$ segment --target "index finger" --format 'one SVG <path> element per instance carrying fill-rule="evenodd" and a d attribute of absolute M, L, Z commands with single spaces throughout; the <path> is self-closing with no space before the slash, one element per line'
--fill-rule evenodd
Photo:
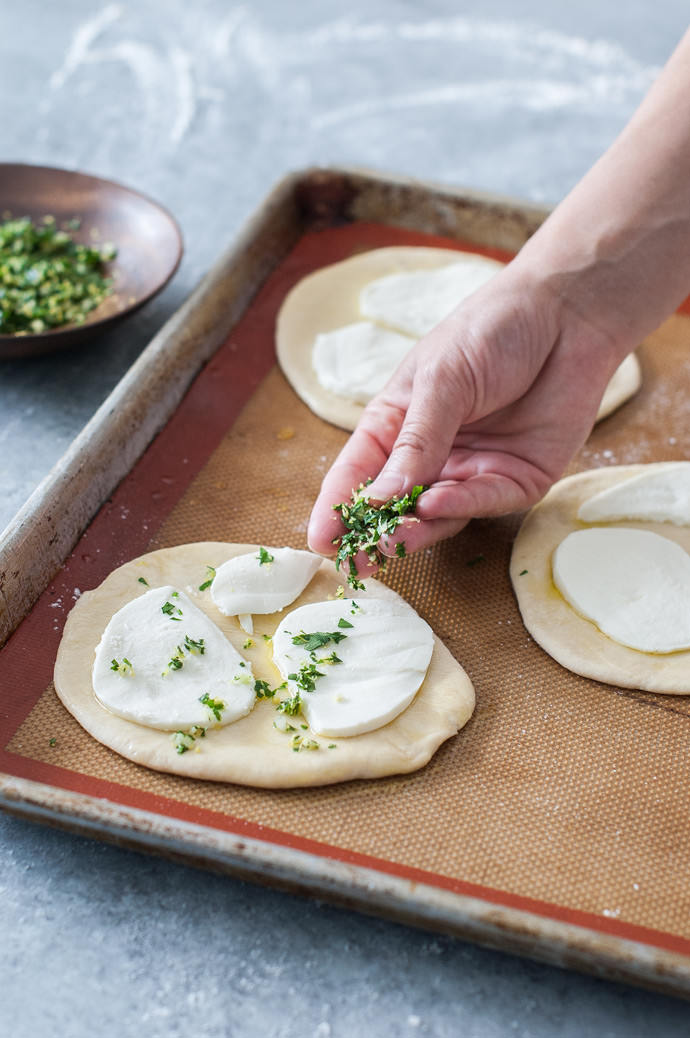
<path fill-rule="evenodd" d="M 333 510 L 334 505 L 349 500 L 353 491 L 378 475 L 387 459 L 400 430 L 404 417 L 404 411 L 394 405 L 376 397 L 365 409 L 359 424 L 343 448 L 325 477 L 313 508 L 308 530 L 308 542 L 312 551 L 327 555 L 334 555 L 333 541 L 344 531 L 338 516 Z"/>

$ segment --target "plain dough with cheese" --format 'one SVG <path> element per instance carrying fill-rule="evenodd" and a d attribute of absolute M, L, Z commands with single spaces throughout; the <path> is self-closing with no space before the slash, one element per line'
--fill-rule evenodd
<path fill-rule="evenodd" d="M 262 634 L 273 634 L 284 613 L 256 617 L 252 648 L 242 648 L 248 637 L 234 617 L 224 617 L 214 606 L 209 593 L 196 591 L 206 578 L 206 565 L 217 567 L 232 557 L 259 549 L 256 545 L 203 542 L 159 550 L 129 562 L 111 573 L 97 589 L 83 593 L 68 617 L 55 666 L 55 688 L 64 705 L 92 736 L 125 757 L 148 767 L 185 776 L 271 788 L 310 786 L 414 771 L 424 766 L 442 743 L 467 723 L 474 709 L 474 689 L 467 675 L 439 639 L 434 637 L 434 649 L 426 677 L 411 705 L 394 720 L 376 731 L 354 737 L 331 739 L 316 737 L 321 749 L 293 752 L 290 735 L 274 729 L 275 705 L 270 699 L 259 701 L 249 715 L 222 728 L 211 728 L 187 753 L 177 755 L 170 733 L 147 728 L 112 714 L 97 702 L 91 684 L 94 650 L 109 619 L 124 604 L 147 590 L 138 580 L 143 576 L 151 587 L 171 584 L 188 593 L 252 665 L 254 675 L 275 687 L 282 681 Z M 332 598 L 341 579 L 332 563 L 324 559 L 315 577 L 294 603 L 292 607 Z M 392 590 L 372 579 L 366 592 L 357 592 L 357 598 L 399 598 Z M 295 723 L 298 734 L 314 739 L 313 733 L 300 730 L 301 716 Z"/>
<path fill-rule="evenodd" d="M 297 283 L 285 298 L 278 314 L 276 328 L 276 344 L 277 358 L 283 372 L 297 394 L 317 416 L 348 431 L 354 430 L 360 419 L 365 405 L 332 392 L 320 383 L 313 365 L 312 352 L 317 336 L 361 322 L 360 293 L 372 281 L 393 274 L 435 270 L 470 258 L 480 264 L 500 270 L 504 264 L 475 253 L 452 249 L 406 246 L 393 246 L 367 251 L 313 272 Z M 609 415 L 635 394 L 641 385 L 640 366 L 634 354 L 629 354 L 614 374 L 602 398 L 596 422 Z"/>
<path fill-rule="evenodd" d="M 579 615 L 565 600 L 556 588 L 552 578 L 552 554 L 567 535 L 589 526 L 576 518 L 583 502 L 598 493 L 641 473 L 659 470 L 669 463 L 649 465 L 611 466 L 585 472 L 561 480 L 527 515 L 515 541 L 510 564 L 510 574 L 524 624 L 536 642 L 558 662 L 576 674 L 618 686 L 672 694 L 690 694 L 690 650 L 667 654 L 650 654 L 626 647 L 603 634 L 593 623 Z M 675 542 L 690 553 L 690 528 L 662 522 L 619 521 L 605 525 L 651 531 Z"/>

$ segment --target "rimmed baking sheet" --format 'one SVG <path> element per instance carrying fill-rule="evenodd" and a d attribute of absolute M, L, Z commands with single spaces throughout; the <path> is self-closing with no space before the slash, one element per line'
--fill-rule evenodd
<path fill-rule="evenodd" d="M 687 741 L 690 701 L 601 686 L 565 672 L 538 648 L 523 629 L 508 580 L 508 559 L 517 518 L 476 522 L 455 539 L 392 566 L 388 581 L 426 618 L 472 676 L 479 700 L 473 721 L 417 774 L 310 790 L 270 791 L 198 782 L 149 771 L 123 759 L 91 740 L 64 710 L 49 683 L 63 621 L 74 599 L 118 564 L 146 550 L 192 540 L 229 540 L 304 546 L 307 515 L 323 474 L 347 435 L 315 417 L 295 396 L 274 363 L 273 324 L 282 296 L 304 273 L 363 249 L 392 244 L 427 244 L 480 249 L 502 258 L 538 223 L 534 211 L 518 217 L 520 207 L 367 176 L 337 173 L 295 178 L 274 208 L 289 234 L 258 237 L 263 268 L 274 267 L 253 298 L 158 435 L 97 514 L 65 563 L 0 654 L 2 802 L 12 811 L 274 883 L 533 955 L 684 994 L 690 993 L 690 920 Z M 678 313 L 641 348 L 644 384 L 637 397 L 597 428 L 572 469 L 683 457 L 690 446 L 683 424 L 690 385 L 690 318 Z M 204 290 L 213 307 L 239 285 L 249 295 L 235 259 Z M 447 232 L 452 209 L 466 237 L 441 239 L 398 225 L 401 221 Z M 186 307 L 187 327 L 202 324 L 199 307 Z M 146 389 L 153 367 L 138 368 L 139 389 Z"/>

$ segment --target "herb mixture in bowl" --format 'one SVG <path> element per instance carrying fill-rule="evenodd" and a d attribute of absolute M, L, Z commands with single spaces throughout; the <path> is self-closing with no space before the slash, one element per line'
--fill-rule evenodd
<path fill-rule="evenodd" d="M 26 335 L 40 333 L 52 328 L 83 323 L 87 317 L 112 291 L 112 280 L 104 275 L 104 264 L 116 256 L 115 246 L 109 243 L 97 248 L 76 242 L 67 231 L 79 229 L 79 220 L 70 220 L 64 229 L 58 228 L 54 216 L 45 216 L 39 225 L 32 222 L 29 218 L 11 219 L 0 224 L 0 334 Z"/>

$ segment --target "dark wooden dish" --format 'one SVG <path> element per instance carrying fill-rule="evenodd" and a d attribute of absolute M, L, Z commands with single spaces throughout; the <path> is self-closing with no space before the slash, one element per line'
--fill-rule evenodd
<path fill-rule="evenodd" d="M 59 223 L 75 218 L 81 221 L 80 230 L 71 232 L 74 238 L 86 244 L 113 242 L 118 251 L 114 260 L 106 266 L 106 272 L 114 281 L 112 294 L 88 315 L 84 323 L 27 335 L 0 335 L 0 358 L 24 357 L 50 352 L 85 342 L 106 327 L 138 308 L 163 288 L 178 267 L 183 249 L 181 233 L 173 217 L 162 207 L 142 194 L 108 180 L 56 168 L 0 162 L 0 211 L 3 219 L 27 216 L 35 220 L 51 214 Z"/>

